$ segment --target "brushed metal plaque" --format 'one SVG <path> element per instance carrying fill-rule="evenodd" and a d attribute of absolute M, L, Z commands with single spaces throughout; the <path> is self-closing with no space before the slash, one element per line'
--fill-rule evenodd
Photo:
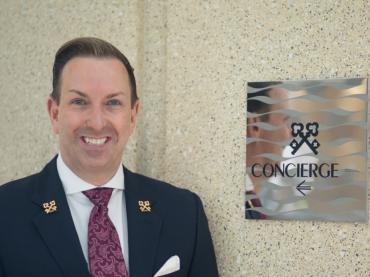
<path fill-rule="evenodd" d="M 320 220 L 333 221 L 368 222 L 367 153 L 367 124 L 368 83 L 366 78 L 349 79 L 259 82 L 247 82 L 246 170 L 245 218 L 250 219 Z"/>

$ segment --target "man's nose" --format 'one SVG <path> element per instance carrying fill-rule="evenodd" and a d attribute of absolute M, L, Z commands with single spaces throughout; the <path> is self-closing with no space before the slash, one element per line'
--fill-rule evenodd
<path fill-rule="evenodd" d="M 91 128 L 95 130 L 100 130 L 104 128 L 106 124 L 106 119 L 104 111 L 101 107 L 93 107 L 91 110 L 90 114 L 88 116 L 87 123 L 86 125 Z"/>

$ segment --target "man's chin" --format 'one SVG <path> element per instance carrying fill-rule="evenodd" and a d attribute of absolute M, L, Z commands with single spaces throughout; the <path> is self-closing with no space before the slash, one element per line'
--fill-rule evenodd
<path fill-rule="evenodd" d="M 101 157 L 99 158 L 90 157 L 87 159 L 85 159 L 81 161 L 81 163 L 82 167 L 86 170 L 91 170 L 92 174 L 93 173 L 96 171 L 103 170 L 107 170 L 112 164 L 112 162 L 107 159 L 105 159 Z"/>

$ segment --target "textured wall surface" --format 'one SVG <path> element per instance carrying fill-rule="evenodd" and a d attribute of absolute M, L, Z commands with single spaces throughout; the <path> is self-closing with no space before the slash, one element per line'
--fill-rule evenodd
<path fill-rule="evenodd" d="M 198 193 L 203 200 L 214 240 L 221 276 L 367 276 L 370 271 L 370 224 L 350 224 L 304 221 L 246 221 L 243 212 L 245 163 L 245 85 L 247 81 L 287 79 L 318 79 L 348 77 L 370 77 L 370 2 L 365 0 L 343 1 L 189 1 L 87 1 L 21 1 L 1 0 L 0 5 L 0 88 L 0 183 L 27 175 L 40 169 L 57 151 L 56 139 L 52 133 L 46 110 L 46 96 L 51 92 L 51 72 L 53 56 L 61 43 L 78 36 L 97 36 L 112 42 L 128 56 L 135 68 L 142 105 L 137 129 L 124 155 L 125 163 L 131 168 L 147 175 L 165 180 Z"/>

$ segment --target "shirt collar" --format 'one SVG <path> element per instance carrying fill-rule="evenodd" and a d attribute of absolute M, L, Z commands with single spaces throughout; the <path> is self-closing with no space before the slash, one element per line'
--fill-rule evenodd
<path fill-rule="evenodd" d="M 65 192 L 67 195 L 85 191 L 87 190 L 96 188 L 97 187 L 85 181 L 75 174 L 65 163 L 62 158 L 60 152 L 57 158 L 57 167 L 58 173 L 64 188 Z M 122 166 L 119 166 L 114 176 L 106 183 L 99 187 L 106 187 L 115 189 L 124 190 L 124 177 L 123 170 Z"/>

